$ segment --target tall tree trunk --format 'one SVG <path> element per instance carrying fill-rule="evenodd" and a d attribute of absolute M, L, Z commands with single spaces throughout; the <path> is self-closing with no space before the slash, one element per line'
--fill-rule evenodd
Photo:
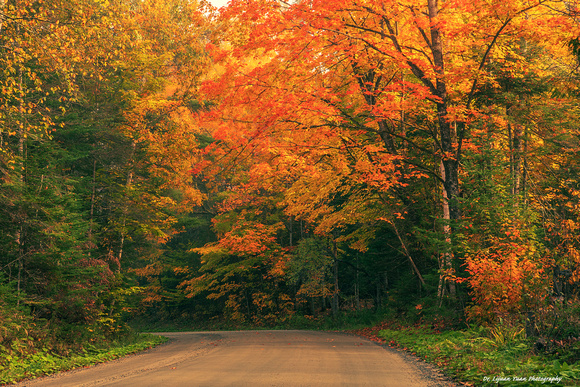
<path fill-rule="evenodd" d="M 337 247 L 336 240 L 333 239 L 332 243 L 333 243 L 332 247 L 333 253 L 333 272 L 334 290 L 332 298 L 332 309 L 333 317 L 337 318 L 339 307 L 339 292 L 338 269 L 338 251 Z"/>
<path fill-rule="evenodd" d="M 445 240 L 445 251 L 440 255 L 439 264 L 440 271 L 438 289 L 438 297 L 441 303 L 447 284 L 449 287 L 449 294 L 455 298 L 456 292 L 455 284 L 451 281 L 447 281 L 447 276 L 453 268 L 453 256 L 450 250 L 451 242 L 451 238 L 450 213 L 447 192 L 443 187 L 442 192 L 443 199 L 442 203 L 443 217 L 444 224 L 443 225 L 443 233 Z M 440 164 L 440 173 L 443 180 L 445 180 L 445 170 L 442 161 Z"/>
<path fill-rule="evenodd" d="M 436 76 L 435 85 L 430 79 L 426 72 L 408 58 L 407 64 L 413 73 L 433 95 L 437 97 L 436 108 L 437 113 L 438 135 L 435 139 L 440 145 L 441 157 L 445 173 L 444 186 L 446 191 L 450 217 L 451 221 L 460 219 L 461 215 L 458 199 L 460 194 L 459 179 L 459 159 L 461 155 L 461 145 L 463 134 L 458 138 L 455 133 L 455 123 L 448 122 L 448 99 L 445 69 L 444 53 L 438 15 L 439 9 L 438 0 L 428 0 L 427 4 L 430 23 L 430 40 L 425 36 L 433 57 L 432 61 Z M 403 47 L 398 41 L 396 27 L 385 17 L 383 21 L 389 32 L 386 37 L 391 40 L 396 50 L 404 54 Z M 471 93 L 468 98 L 471 102 Z"/>
<path fill-rule="evenodd" d="M 121 262 L 124 246 L 125 239 L 127 234 L 126 227 L 128 211 L 129 205 L 127 201 L 124 206 L 123 211 L 123 215 L 121 231 L 119 248 L 118 259 L 117 272 L 120 272 Z M 126 180 L 126 190 L 129 191 L 132 185 L 134 175 L 133 166 L 134 155 L 136 150 L 136 141 L 132 139 L 131 146 L 131 151 L 129 159 L 129 169 Z"/>
<path fill-rule="evenodd" d="M 90 209 L 90 217 L 89 221 L 88 240 L 89 245 L 87 254 L 90 259 L 91 254 L 94 244 L 92 234 L 93 236 L 94 216 L 94 212 L 96 196 L 96 173 L 97 161 L 95 158 L 93 161 L 92 192 L 91 190 Z"/>
<path fill-rule="evenodd" d="M 523 166 L 521 176 L 521 191 L 522 201 L 524 208 L 527 204 L 527 190 L 528 168 L 528 129 L 529 128 L 525 127 L 523 137 L 523 150 L 522 154 L 523 160 Z"/>
<path fill-rule="evenodd" d="M 435 91 L 440 100 L 436 103 L 442 157 L 440 171 L 444 187 L 443 199 L 444 233 L 446 244 L 451 247 L 452 223 L 461 217 L 460 209 L 458 200 L 460 192 L 459 183 L 459 162 L 461 146 L 457 139 L 456 126 L 448 120 L 448 97 L 445 76 L 445 65 L 442 39 L 438 17 L 438 0 L 428 0 L 428 8 L 429 18 L 432 25 L 430 29 L 431 41 L 431 49 L 433 56 L 433 62 L 435 66 L 436 78 Z M 452 268 L 453 254 L 448 249 L 443 256 L 443 262 L 444 272 Z M 455 297 L 455 286 L 452 282 L 448 281 L 450 296 Z M 441 297 L 443 286 L 439 287 Z"/>
<path fill-rule="evenodd" d="M 289 246 L 292 247 L 293 247 L 293 232 L 294 216 L 290 216 L 289 219 Z"/>
<path fill-rule="evenodd" d="M 359 270 L 359 258 L 357 254 L 356 261 L 356 265 L 355 292 L 355 303 L 356 309 L 357 311 L 361 309 L 360 298 L 360 291 Z"/>
<path fill-rule="evenodd" d="M 523 133 L 521 127 L 518 125 L 514 125 L 508 124 L 508 131 L 511 135 L 510 148 L 510 158 L 511 162 L 510 164 L 512 183 L 512 195 L 519 196 L 521 192 L 522 182 L 522 166 L 523 144 Z"/>
<path fill-rule="evenodd" d="M 22 281 L 22 275 L 24 268 L 24 254 L 23 231 L 23 227 L 21 226 L 15 237 L 16 239 L 16 244 L 18 249 L 17 254 L 17 263 L 18 267 L 17 276 L 17 306 L 19 306 L 21 301 Z"/>
<path fill-rule="evenodd" d="M 380 275 L 377 276 L 376 287 L 376 301 L 375 310 L 378 310 L 380 307 L 382 301 L 381 298 L 381 280 Z"/>
<path fill-rule="evenodd" d="M 26 181 L 25 175 L 26 161 L 25 163 L 26 155 L 25 149 L 26 127 L 27 125 L 24 118 L 25 111 L 24 104 L 23 77 L 22 68 L 19 68 L 19 75 L 20 107 L 21 120 L 20 127 L 18 131 L 18 149 L 17 149 L 19 161 L 18 171 L 19 189 L 24 193 Z M 19 226 L 15 236 L 15 240 L 17 248 L 17 262 L 18 266 L 17 279 L 17 305 L 20 305 L 22 286 L 23 281 L 22 276 L 24 268 L 24 259 L 25 253 L 24 238 L 26 214 L 22 204 L 19 207 L 17 215 Z M 18 26 L 18 34 L 20 30 Z"/>
<path fill-rule="evenodd" d="M 0 0 L 0 33 L 2 32 L 4 17 L 4 13 L 5 15 L 4 9 L 6 1 L 7 0 Z"/>
<path fill-rule="evenodd" d="M 451 220 L 456 220 L 460 218 L 460 211 L 457 199 L 459 195 L 458 162 L 458 145 L 452 123 L 448 121 L 448 101 L 447 86 L 445 80 L 445 66 L 442 41 L 441 32 L 438 26 L 438 0 L 428 0 L 428 6 L 429 18 L 432 24 L 431 31 L 431 47 L 436 74 L 436 95 L 440 98 L 436 105 L 437 109 L 439 131 L 442 155 L 442 161 L 445 175 L 444 182 L 444 187 L 446 191 L 449 210 L 449 215 Z"/>
<path fill-rule="evenodd" d="M 527 158 L 527 130 L 520 125 L 516 124 L 512 125 L 509 121 L 511 114 L 511 105 L 506 106 L 506 115 L 508 119 L 508 126 L 507 124 L 510 164 L 511 193 L 514 197 L 514 204 L 517 208 L 520 202 L 525 204 L 525 198 Z"/>
<path fill-rule="evenodd" d="M 422 285 L 425 286 L 426 284 L 419 270 L 414 261 L 407 248 L 405 243 L 400 234 L 397 227 L 396 226 L 394 220 L 390 223 L 392 224 L 397 237 L 399 240 L 403 249 L 403 251 L 405 255 L 408 259 L 414 271 L 418 277 Z"/>
<path fill-rule="evenodd" d="M 393 140 L 393 136 L 389 130 L 389 124 L 384 120 L 382 120 L 378 122 L 379 128 L 379 134 L 387 150 L 392 154 L 397 154 L 397 150 L 395 144 Z"/>

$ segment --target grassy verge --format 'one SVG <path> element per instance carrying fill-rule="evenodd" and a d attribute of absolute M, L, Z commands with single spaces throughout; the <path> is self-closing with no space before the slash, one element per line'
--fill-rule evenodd
<path fill-rule="evenodd" d="M 63 357 L 53 354 L 47 351 L 39 351 L 35 354 L 22 357 L 0 354 L 0 363 L 3 367 L 0 370 L 0 384 L 10 384 L 25 379 L 31 379 L 59 372 L 88 366 L 112 360 L 147 349 L 167 341 L 166 338 L 154 335 L 144 334 L 136 336 L 133 340 L 123 343 L 114 343 L 106 348 L 97 348 L 93 346 L 86 346 L 84 353 L 76 354 L 71 356 Z"/>
<path fill-rule="evenodd" d="M 548 351 L 537 351 L 534 347 L 534 342 L 526 339 L 522 329 L 503 327 L 498 327 L 491 329 L 477 328 L 441 332 L 431 327 L 398 327 L 381 329 L 374 338 L 382 339 L 391 346 L 399 347 L 427 361 L 437 365 L 449 376 L 469 386 L 580 386 L 580 363 L 578 359 L 580 351 L 580 342 L 562 343 L 553 347 Z M 372 338 L 373 331 L 359 332 Z"/>

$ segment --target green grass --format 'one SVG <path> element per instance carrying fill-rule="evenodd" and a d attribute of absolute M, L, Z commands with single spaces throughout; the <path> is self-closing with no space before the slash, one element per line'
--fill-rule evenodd
<path fill-rule="evenodd" d="M 133 340 L 123 343 L 115 343 L 105 348 L 98 348 L 89 345 L 84 347 L 86 352 L 64 357 L 53 354 L 45 350 L 38 351 L 34 354 L 22 357 L 0 353 L 0 384 L 8 384 L 27 379 L 33 379 L 42 376 L 92 365 L 112 360 L 147 349 L 167 341 L 167 339 L 156 335 L 142 334 L 136 336 Z"/>
<path fill-rule="evenodd" d="M 384 329 L 379 332 L 378 336 L 386 340 L 387 344 L 400 347 L 423 359 L 437 365 L 450 376 L 468 385 L 479 386 L 580 386 L 580 362 L 569 359 L 576 359 L 580 348 L 580 342 L 572 343 L 569 347 L 548 353 L 535 351 L 533 341 L 527 340 L 522 329 L 506 327 L 498 327 L 491 329 L 477 328 L 439 332 L 429 328 L 410 327 L 408 328 Z M 562 359 L 568 358 L 569 364 Z"/>

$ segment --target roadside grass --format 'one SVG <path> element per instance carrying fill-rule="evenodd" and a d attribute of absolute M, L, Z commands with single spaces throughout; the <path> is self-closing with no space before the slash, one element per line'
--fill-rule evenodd
<path fill-rule="evenodd" d="M 393 347 L 398 347 L 440 367 L 447 375 L 468 386 L 580 386 L 580 340 L 567 343 L 557 342 L 549 352 L 535 350 L 533 341 L 526 339 L 524 329 L 503 326 L 492 328 L 473 327 L 465 330 L 440 331 L 430 326 L 415 326 L 409 327 L 395 326 L 387 327 L 386 325 L 374 331 L 370 329 L 357 332 L 373 339 L 383 339 L 385 343 Z"/>
<path fill-rule="evenodd" d="M 54 354 L 47 350 L 40 350 L 35 353 L 22 356 L 4 354 L 0 352 L 0 385 L 10 384 L 27 379 L 32 379 L 60 372 L 88 366 L 112 360 L 150 348 L 167 341 L 167 338 L 155 335 L 147 334 L 140 334 L 134 336 L 131 340 L 127 340 L 123 342 L 114 342 L 105 348 L 100 348 L 89 344 L 84 346 L 84 352 L 74 354 L 64 357 Z"/>

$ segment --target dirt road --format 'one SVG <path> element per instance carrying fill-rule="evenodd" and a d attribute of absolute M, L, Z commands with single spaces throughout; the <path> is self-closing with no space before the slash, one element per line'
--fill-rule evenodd
<path fill-rule="evenodd" d="M 76 386 L 121 386 L 125 387 L 168 386 L 357 386 L 430 387 L 452 385 L 390 348 L 384 348 L 368 340 L 350 334 L 306 331 L 243 331 L 231 332 L 162 333 L 171 339 L 169 343 L 139 354 L 86 369 L 65 373 L 55 376 L 18 384 L 18 386 Z"/>

